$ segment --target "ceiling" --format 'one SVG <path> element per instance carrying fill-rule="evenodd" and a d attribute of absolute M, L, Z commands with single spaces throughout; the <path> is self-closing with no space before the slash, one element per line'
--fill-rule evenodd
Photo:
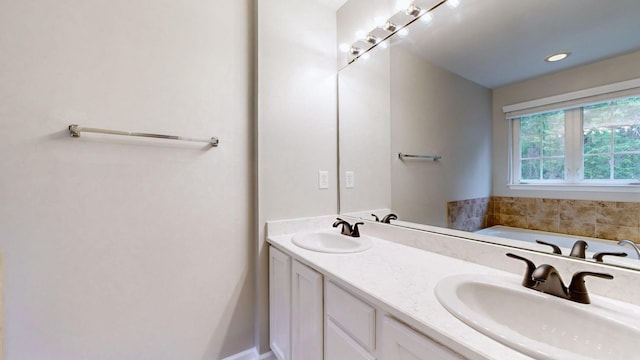
<path fill-rule="evenodd" d="M 395 37 L 393 42 L 409 46 L 416 52 L 436 64 L 488 88 L 493 88 L 573 67 L 640 50 L 640 0 L 459 0 L 460 4 L 457 8 L 442 6 L 434 11 L 432 21 L 427 23 L 416 21 L 410 28 L 410 35 L 402 39 Z M 560 51 L 569 51 L 573 54 L 565 60 L 555 63 L 544 62 L 544 57 Z"/>

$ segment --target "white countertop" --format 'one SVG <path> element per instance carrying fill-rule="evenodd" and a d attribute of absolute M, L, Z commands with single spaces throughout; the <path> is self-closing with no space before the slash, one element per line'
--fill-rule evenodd
<path fill-rule="evenodd" d="M 513 274 L 488 267 L 417 249 L 373 237 L 373 247 L 365 252 L 346 254 L 329 254 L 307 250 L 294 245 L 290 235 L 269 236 L 268 242 L 301 262 L 306 264 L 365 300 L 387 312 L 428 336 L 470 359 L 506 359 L 515 360 L 532 358 L 503 345 L 480 333 L 463 323 L 448 312 L 437 300 L 434 291 L 436 284 L 447 277 L 460 274 L 488 274 L 506 278 L 513 282 L 516 286 L 520 286 L 522 278 Z"/>

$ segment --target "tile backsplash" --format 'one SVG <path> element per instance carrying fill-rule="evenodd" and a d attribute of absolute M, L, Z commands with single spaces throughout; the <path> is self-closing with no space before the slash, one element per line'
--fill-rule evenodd
<path fill-rule="evenodd" d="M 640 242 L 640 202 L 619 202 L 538 198 L 506 197 L 490 197 L 450 202 L 447 205 L 447 217 L 448 227 L 459 230 L 472 231 L 495 225 L 502 225 L 528 229 L 546 231 L 581 236 L 615 240 L 629 239 L 635 242 Z"/>

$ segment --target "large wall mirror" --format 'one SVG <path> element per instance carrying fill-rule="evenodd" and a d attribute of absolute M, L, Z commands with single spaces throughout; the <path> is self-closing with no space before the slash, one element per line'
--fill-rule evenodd
<path fill-rule="evenodd" d="M 340 212 L 372 220 L 371 211 L 381 218 L 387 212 L 399 216 L 390 224 L 434 231 L 443 228 L 469 232 L 467 237 L 487 241 L 493 238 L 471 233 L 488 225 L 486 215 L 492 199 L 500 189 L 496 184 L 506 184 L 508 125 L 502 112 L 503 105 L 559 94 L 574 89 L 640 78 L 640 2 L 636 0 L 564 0 L 560 1 L 522 0 L 461 0 L 438 7 L 429 16 L 410 24 L 405 35 L 396 34 L 339 71 Z M 452 212 L 462 204 L 467 207 L 466 224 L 452 224 Z M 563 61 L 553 63 L 545 61 L 545 56 L 567 50 L 572 54 Z M 511 93 L 511 89 L 522 89 L 528 84 L 538 87 L 529 91 L 530 98 L 519 98 Z M 613 260 L 611 264 L 640 268 L 631 259 L 633 250 L 627 248 L 628 258 L 621 262 Z M 593 200 L 619 200 L 626 195 L 594 194 Z M 572 79 L 568 86 L 541 86 L 556 79 Z M 525 247 L 548 252 L 548 247 L 534 243 Z M 627 200 L 640 202 L 637 191 Z M 531 198 L 552 196 L 531 194 Z M 556 193 L 555 198 L 563 198 L 563 193 Z M 418 156 L 403 157 L 398 154 Z"/>

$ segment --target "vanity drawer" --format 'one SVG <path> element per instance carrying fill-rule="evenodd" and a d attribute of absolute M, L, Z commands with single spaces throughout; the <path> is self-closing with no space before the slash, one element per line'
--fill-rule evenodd
<path fill-rule="evenodd" d="M 345 332 L 367 350 L 371 352 L 375 350 L 375 309 L 369 305 L 363 302 L 331 282 L 327 280 L 325 292 L 325 307 L 326 315 Z"/>

